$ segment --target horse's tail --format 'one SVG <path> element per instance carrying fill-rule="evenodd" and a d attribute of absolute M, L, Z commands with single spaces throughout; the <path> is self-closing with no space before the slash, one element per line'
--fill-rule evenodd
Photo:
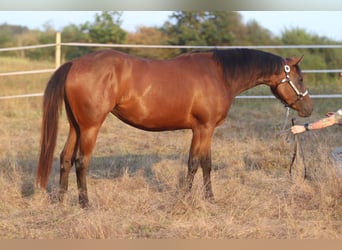
<path fill-rule="evenodd" d="M 62 105 L 65 98 L 65 84 L 66 78 L 71 67 L 73 63 L 69 62 L 62 65 L 52 76 L 48 83 L 44 93 L 43 106 L 43 114 L 41 132 L 41 148 L 37 170 L 36 179 L 36 183 L 38 187 L 46 188 L 47 186 L 49 176 L 51 171 L 54 151 L 55 149 L 57 137 L 59 116 L 61 111 Z"/>

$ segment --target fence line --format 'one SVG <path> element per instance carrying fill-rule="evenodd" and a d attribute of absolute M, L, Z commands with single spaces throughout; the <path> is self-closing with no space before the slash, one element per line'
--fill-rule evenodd
<path fill-rule="evenodd" d="M 34 97 L 39 97 L 43 96 L 43 93 L 34 93 L 32 94 L 26 94 L 18 95 L 6 96 L 2 96 L 1 95 L 0 100 L 13 99 L 21 98 Z"/>
<path fill-rule="evenodd" d="M 40 70 L 36 70 L 24 71 L 8 72 L 4 73 L 0 73 L 0 76 L 5 76 L 22 75 L 31 74 L 46 73 L 50 73 L 55 71 L 57 69 L 44 69 Z"/>
<path fill-rule="evenodd" d="M 127 44 L 112 44 L 90 43 L 63 42 L 58 42 L 54 43 L 40 45 L 36 45 L 22 46 L 7 48 L 0 48 L 0 52 L 21 50 L 34 49 L 38 48 L 55 47 L 56 45 L 69 46 L 94 47 L 101 47 L 124 48 L 155 48 L 176 49 L 174 48 L 183 49 L 231 49 L 238 48 L 261 49 L 283 49 L 281 48 L 290 49 L 306 48 L 315 49 L 341 49 L 342 45 L 337 44 L 327 45 L 240 45 L 218 46 L 206 46 L 184 45 L 149 45 Z"/>
<path fill-rule="evenodd" d="M 89 43 L 79 43 L 71 42 L 65 43 L 61 42 L 61 33 L 57 31 L 56 36 L 56 43 L 45 44 L 41 45 L 37 45 L 23 46 L 7 48 L 0 48 L 0 52 L 22 50 L 43 48 L 52 47 L 56 47 L 56 68 L 58 68 L 60 64 L 61 54 L 60 50 L 61 46 L 73 46 L 92 47 L 115 48 L 151 48 L 180 49 L 233 49 L 237 48 L 260 49 L 296 49 L 300 48 L 321 49 L 342 49 L 342 44 L 326 45 L 260 45 L 232 46 L 201 46 L 179 45 L 147 45 L 125 44 L 111 44 Z M 42 69 L 40 70 L 35 70 L 11 72 L 6 72 L 0 73 L 0 76 L 7 76 L 33 74 L 50 73 L 55 71 L 55 69 Z M 303 73 L 342 73 L 342 69 L 325 69 L 321 70 L 313 69 L 307 70 L 302 70 Z M 36 93 L 32 94 L 28 94 L 8 96 L 4 96 L 0 97 L 0 100 L 8 99 L 32 97 L 42 96 L 44 93 Z M 267 99 L 274 98 L 274 96 L 239 96 L 235 98 L 242 99 Z M 334 94 L 332 95 L 311 95 L 312 98 L 342 98 L 342 94 Z"/>
<path fill-rule="evenodd" d="M 34 49 L 38 48 L 55 47 L 56 45 L 56 43 L 52 43 L 52 44 L 34 45 L 26 46 L 13 47 L 9 48 L 0 48 L 0 52 L 12 51 L 21 50 Z"/>
<path fill-rule="evenodd" d="M 76 43 L 72 42 L 66 43 L 61 42 L 60 36 L 57 32 L 56 39 L 56 43 L 41 45 L 23 46 L 7 48 L 0 48 L 0 52 L 8 51 L 23 50 L 41 48 L 52 47 L 56 47 L 56 68 L 60 67 L 61 56 L 60 51 L 60 47 L 63 46 L 91 47 L 116 48 L 151 48 L 180 49 L 231 49 L 238 48 L 261 49 L 267 49 L 294 48 L 305 48 L 322 49 L 320 48 L 331 49 L 342 48 L 342 45 L 257 45 L 235 46 L 203 46 L 181 45 L 147 45 L 125 44 L 112 44 L 90 43 Z M 307 70 L 302 70 L 303 73 L 338 73 L 342 72 L 342 69 L 325 69 L 321 70 L 317 69 L 309 69 Z M 54 71 L 51 69 L 47 69 L 48 70 L 18 71 L 17 75 L 29 74 L 44 73 L 48 73 Z M 16 72 L 5 72 L 0 74 L 0 76 L 7 76 L 16 75 Z"/>

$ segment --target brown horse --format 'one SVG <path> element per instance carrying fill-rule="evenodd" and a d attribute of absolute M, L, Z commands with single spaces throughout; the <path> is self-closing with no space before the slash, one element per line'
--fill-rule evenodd
<path fill-rule="evenodd" d="M 303 84 L 303 79 L 298 64 L 302 58 L 285 58 L 262 51 L 245 49 L 233 49 L 186 53 L 170 60 L 151 60 L 136 57 L 112 50 L 100 51 L 86 55 L 66 63 L 55 72 L 48 83 L 44 94 L 41 145 L 36 181 L 38 186 L 46 188 L 51 168 L 57 135 L 59 113 L 63 100 L 70 125 L 69 135 L 60 157 L 61 164 L 60 173 L 60 192 L 61 200 L 68 187 L 68 177 L 71 167 L 75 163 L 79 196 L 79 201 L 82 206 L 87 206 L 88 202 L 86 179 L 86 173 L 99 130 L 107 115 L 111 113 L 123 121 L 137 128 L 150 131 L 159 131 L 185 129 L 191 129 L 193 134 L 188 163 L 187 188 L 191 189 L 194 177 L 199 167 L 203 169 L 203 178 L 206 198 L 213 197 L 210 174 L 211 170 L 211 141 L 215 128 L 223 122 L 234 98 L 241 92 L 260 84 L 267 84 L 280 100 L 298 112 L 299 116 L 309 116 L 313 108 L 310 97 Z"/>

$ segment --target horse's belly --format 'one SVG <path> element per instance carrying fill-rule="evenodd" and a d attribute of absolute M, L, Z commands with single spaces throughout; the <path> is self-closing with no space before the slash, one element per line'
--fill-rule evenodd
<path fill-rule="evenodd" d="M 159 108 L 153 109 L 140 105 L 130 108 L 126 108 L 119 105 L 112 111 L 113 114 L 126 123 L 138 128 L 145 130 L 154 131 L 160 131 L 171 130 L 184 129 L 191 128 L 191 119 L 189 115 L 176 108 L 163 108 L 161 104 Z"/>

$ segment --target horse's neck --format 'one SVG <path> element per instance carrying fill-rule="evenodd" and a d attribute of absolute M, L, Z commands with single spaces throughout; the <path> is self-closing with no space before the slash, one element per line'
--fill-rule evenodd
<path fill-rule="evenodd" d="M 271 86 L 271 79 L 265 78 L 250 77 L 246 76 L 246 78 L 241 79 L 237 80 L 233 80 L 236 81 L 229 84 L 227 84 L 227 88 L 234 93 L 235 97 L 236 96 L 247 90 L 248 90 L 262 84 L 266 85 Z"/>

